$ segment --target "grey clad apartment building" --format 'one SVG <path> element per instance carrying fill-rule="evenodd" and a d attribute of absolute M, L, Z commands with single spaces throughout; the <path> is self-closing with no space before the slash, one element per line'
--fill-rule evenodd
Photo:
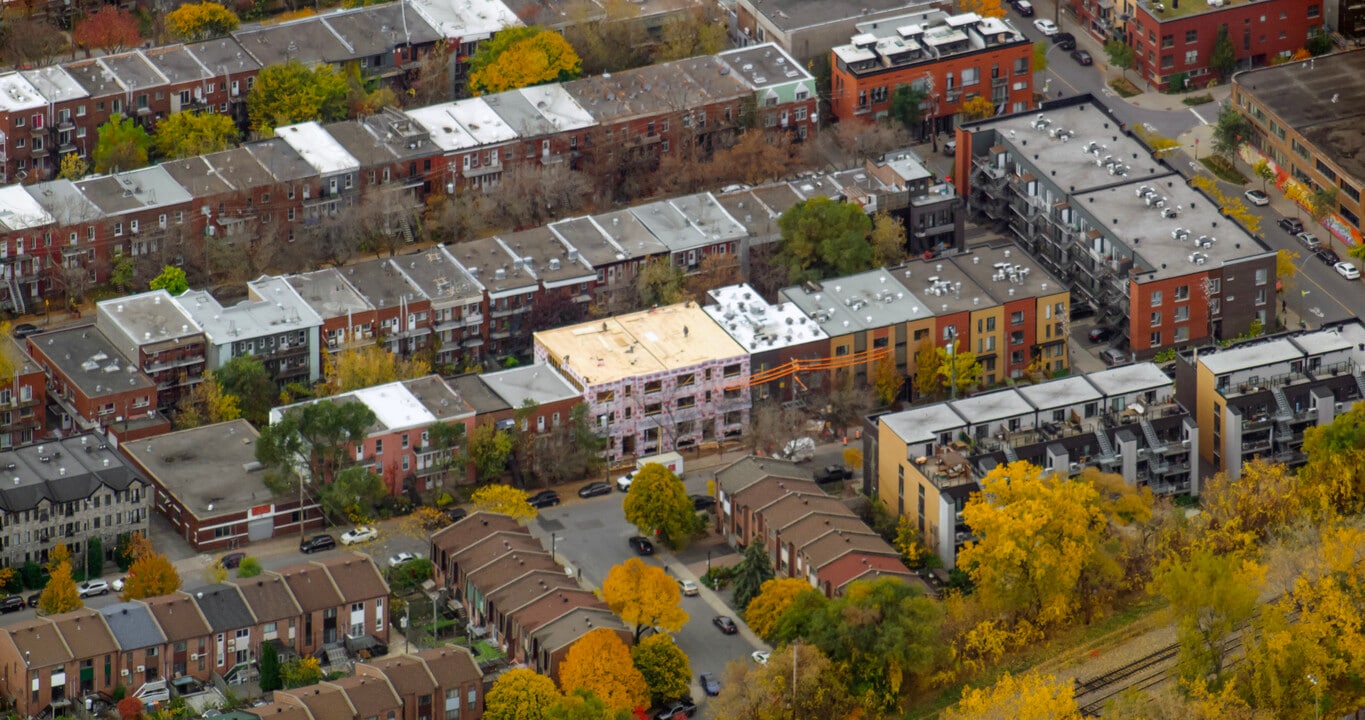
<path fill-rule="evenodd" d="M 146 481 L 126 464 L 119 453 L 98 434 L 82 434 L 65 439 L 0 451 L 0 564 L 16 568 L 28 561 L 45 562 L 51 549 L 58 543 L 66 544 L 78 563 L 83 559 L 90 538 L 101 538 L 106 561 L 112 559 L 119 534 L 148 530 L 148 512 L 151 498 Z"/>

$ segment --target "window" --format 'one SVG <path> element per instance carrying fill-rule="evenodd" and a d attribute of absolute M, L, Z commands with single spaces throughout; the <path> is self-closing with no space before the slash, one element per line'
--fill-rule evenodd
<path fill-rule="evenodd" d="M 1182 326 L 1175 329 L 1173 341 L 1176 342 L 1186 342 L 1189 338 L 1189 330 L 1188 326 Z"/>
<path fill-rule="evenodd" d="M 1014 74 L 1019 75 L 1025 75 L 1029 73 L 1029 60 L 1026 58 L 1020 58 L 1015 61 L 1014 68 Z"/>
<path fill-rule="evenodd" d="M 1151 294 L 1151 301 L 1150 303 L 1152 307 L 1160 307 L 1163 303 L 1163 291 L 1153 291 Z"/>
<path fill-rule="evenodd" d="M 1174 63 L 1172 55 L 1163 55 L 1161 58 L 1161 63 L 1160 65 L 1162 69 L 1168 69 L 1173 68 Z"/>
<path fill-rule="evenodd" d="M 645 415 L 650 416 L 661 414 L 661 403 L 651 403 L 645 405 Z"/>
<path fill-rule="evenodd" d="M 114 236 L 121 236 L 123 233 L 123 223 L 115 223 L 114 228 Z"/>
<path fill-rule="evenodd" d="M 967 68 L 962 71 L 962 86 L 966 87 L 974 85 L 978 83 L 980 79 L 980 70 L 977 68 Z"/>
<path fill-rule="evenodd" d="M 1221 287 L 1221 278 L 1210 278 L 1208 281 L 1208 293 L 1210 296 L 1219 294 Z"/>
<path fill-rule="evenodd" d="M 1155 348 L 1159 347 L 1163 344 L 1161 343 L 1162 335 L 1158 330 L 1157 332 L 1151 333 L 1150 339 L 1150 347 Z"/>
<path fill-rule="evenodd" d="M 1267 293 L 1265 288 L 1259 288 L 1256 292 L 1256 305 L 1260 306 L 1266 304 L 1267 300 Z"/>
<path fill-rule="evenodd" d="M 1268 281 L 1268 270 L 1264 268 L 1256 269 L 1255 276 L 1255 285 L 1265 285 Z"/>
<path fill-rule="evenodd" d="M 1174 39 L 1173 35 L 1162 35 L 1161 46 L 1164 49 L 1173 48 L 1174 44 Z"/>
<path fill-rule="evenodd" d="M 1175 291 L 1175 301 L 1185 301 L 1189 299 L 1189 286 L 1178 286 Z"/>
<path fill-rule="evenodd" d="M 1189 321 L 1189 306 L 1188 305 L 1175 308 L 1174 319 L 1177 322 Z"/>
<path fill-rule="evenodd" d="M 1159 327 L 1162 323 L 1162 314 L 1159 312 L 1152 312 L 1150 320 L 1150 327 Z"/>
<path fill-rule="evenodd" d="M 1307 10 L 1307 18 L 1315 18 L 1319 17 L 1320 13 L 1320 6 L 1316 4 L 1309 6 Z"/>
<path fill-rule="evenodd" d="M 1188 30 L 1185 34 L 1185 44 L 1191 44 L 1197 42 L 1198 38 L 1198 30 Z"/>
<path fill-rule="evenodd" d="M 1198 60 L 1198 51 L 1196 50 L 1186 51 L 1185 58 L 1185 65 L 1193 65 L 1197 64 Z"/>

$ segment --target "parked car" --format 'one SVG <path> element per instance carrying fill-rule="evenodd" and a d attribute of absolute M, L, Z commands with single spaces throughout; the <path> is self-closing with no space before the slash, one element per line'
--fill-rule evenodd
<path fill-rule="evenodd" d="M 1329 248 L 1320 248 L 1315 255 L 1318 259 L 1329 266 L 1333 266 L 1342 261 L 1335 251 Z"/>
<path fill-rule="evenodd" d="M 126 584 L 126 577 L 119 577 L 110 582 L 111 589 L 115 592 L 122 592 Z"/>
<path fill-rule="evenodd" d="M 31 594 L 26 598 L 27 606 L 30 608 L 37 608 L 42 593 L 40 591 Z"/>
<path fill-rule="evenodd" d="M 1300 219 L 1287 217 L 1281 218 L 1278 222 L 1278 226 L 1286 232 L 1290 234 L 1296 234 L 1303 231 L 1304 227 Z"/>
<path fill-rule="evenodd" d="M 24 609 L 26 605 L 24 598 L 17 595 L 6 597 L 0 601 L 0 613 L 10 613 L 19 611 Z M 37 607 L 35 602 L 34 607 Z"/>
<path fill-rule="evenodd" d="M 528 502 L 534 507 L 540 509 L 559 505 L 561 501 L 560 497 L 556 491 L 548 489 L 543 490 L 528 498 Z"/>
<path fill-rule="evenodd" d="M 633 480 L 634 472 L 630 472 L 616 479 L 615 483 L 618 490 L 622 492 L 628 492 Z"/>
<path fill-rule="evenodd" d="M 1081 303 L 1073 302 L 1070 307 L 1070 311 L 1069 315 L 1071 320 L 1074 321 L 1094 316 L 1096 313 L 1094 307 L 1088 303 L 1082 302 Z"/>
<path fill-rule="evenodd" d="M 724 634 L 735 634 L 739 631 L 733 619 L 728 616 L 720 615 L 714 617 L 713 622 Z"/>
<path fill-rule="evenodd" d="M 598 481 L 587 484 L 578 490 L 578 494 L 580 498 L 590 498 L 602 495 L 610 494 L 612 490 L 611 486 L 605 482 Z"/>
<path fill-rule="evenodd" d="M 777 458 L 799 463 L 811 460 L 814 456 L 816 445 L 815 440 L 810 437 L 800 437 L 789 441 L 778 455 Z"/>
<path fill-rule="evenodd" d="M 654 546 L 648 539 L 638 536 L 633 536 L 628 541 L 628 545 L 638 554 L 642 556 L 652 555 L 654 552 Z"/>
<path fill-rule="evenodd" d="M 415 554 L 408 552 L 400 552 L 391 556 L 388 560 L 388 564 L 390 568 L 395 568 L 417 559 Z"/>
<path fill-rule="evenodd" d="M 852 477 L 852 471 L 844 465 L 837 464 L 826 466 L 817 471 L 814 475 L 814 480 L 818 483 L 824 483 L 841 481 Z"/>
<path fill-rule="evenodd" d="M 682 579 L 677 580 L 682 595 L 687 596 L 695 596 L 699 595 L 699 588 L 696 583 L 690 580 Z"/>
<path fill-rule="evenodd" d="M 42 331 L 39 327 L 30 323 L 21 323 L 13 326 L 12 331 L 13 336 L 18 339 L 23 339 Z"/>
<path fill-rule="evenodd" d="M 1352 263 L 1341 261 L 1334 264 L 1333 266 L 1337 273 L 1348 280 L 1355 280 L 1360 278 L 1361 274 L 1359 270 Z"/>
<path fill-rule="evenodd" d="M 453 507 L 447 509 L 445 512 L 448 519 L 453 523 L 461 520 L 468 516 L 468 510 L 462 507 Z"/>
<path fill-rule="evenodd" d="M 1076 41 L 1074 36 L 1070 33 L 1061 32 L 1063 33 L 1057 33 L 1051 36 L 1052 42 L 1064 50 L 1072 50 L 1076 49 Z"/>
<path fill-rule="evenodd" d="M 686 720 L 694 715 L 696 711 L 696 705 L 688 698 L 684 698 L 667 704 L 664 708 L 658 711 L 654 716 L 656 720 Z"/>
<path fill-rule="evenodd" d="M 1245 192 L 1244 195 L 1247 200 L 1254 205 L 1259 206 L 1264 206 L 1268 205 L 1270 201 L 1269 196 L 1264 192 L 1256 189 L 1252 189 Z"/>
<path fill-rule="evenodd" d="M 721 686 L 714 674 L 710 673 L 701 673 L 699 676 L 699 683 L 706 695 L 714 697 L 720 694 Z"/>
<path fill-rule="evenodd" d="M 716 500 L 713 496 L 705 495 L 695 494 L 688 496 L 692 499 L 695 511 L 703 511 L 708 510 L 716 506 Z"/>
<path fill-rule="evenodd" d="M 1097 343 L 1109 340 L 1117 334 L 1116 328 L 1101 325 L 1091 328 L 1088 334 L 1088 338 L 1090 342 Z"/>
<path fill-rule="evenodd" d="M 1089 66 L 1093 65 L 1093 58 L 1087 50 L 1081 49 L 1071 50 L 1070 56 L 1079 64 L 1083 66 Z"/>
<path fill-rule="evenodd" d="M 1021 16 L 1030 17 L 1034 15 L 1034 8 L 1029 0 L 1010 0 L 1010 4 Z"/>
<path fill-rule="evenodd" d="M 1316 236 L 1309 232 L 1305 231 L 1303 232 L 1295 233 L 1295 237 L 1302 246 L 1311 251 L 1315 251 L 1321 246 L 1321 242 Z"/>
<path fill-rule="evenodd" d="M 947 156 L 951 157 L 955 156 L 956 150 L 956 143 L 955 139 L 949 139 L 942 146 L 942 153 Z"/>
<path fill-rule="evenodd" d="M 1130 362 L 1129 354 L 1117 348 L 1110 347 L 1105 349 L 1100 353 L 1100 357 L 1105 363 L 1112 367 Z"/>
<path fill-rule="evenodd" d="M 1057 26 L 1053 21 L 1044 18 L 1040 18 L 1033 21 L 1035 28 L 1045 36 L 1051 37 L 1057 34 L 1059 30 Z"/>
<path fill-rule="evenodd" d="M 82 598 L 98 596 L 102 596 L 110 592 L 110 587 L 108 582 L 101 579 L 93 579 L 81 583 L 77 585 L 78 595 Z"/>
<path fill-rule="evenodd" d="M 235 552 L 224 555 L 220 560 L 220 563 L 224 569 L 236 569 L 241 564 L 242 560 L 246 557 L 246 553 L 242 552 Z"/>
<path fill-rule="evenodd" d="M 752 660 L 756 663 L 762 665 L 767 665 L 770 655 L 769 651 L 754 651 L 751 655 Z"/>
<path fill-rule="evenodd" d="M 341 539 L 342 544 L 347 546 L 373 540 L 378 537 L 378 533 L 377 529 L 371 526 L 359 526 L 342 534 Z"/>
<path fill-rule="evenodd" d="M 300 551 L 305 554 L 332 549 L 336 547 L 335 539 L 331 535 L 323 534 L 311 537 L 301 541 L 300 546 Z"/>

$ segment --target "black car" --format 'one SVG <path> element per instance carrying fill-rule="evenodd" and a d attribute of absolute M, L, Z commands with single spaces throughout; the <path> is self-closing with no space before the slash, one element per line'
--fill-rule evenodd
<path fill-rule="evenodd" d="M 1089 331 L 1088 338 L 1091 342 L 1097 343 L 1106 341 L 1112 338 L 1117 334 L 1114 328 L 1106 326 L 1096 326 Z"/>
<path fill-rule="evenodd" d="M 1076 41 L 1073 34 L 1064 32 L 1053 34 L 1052 38 L 1053 43 L 1059 46 L 1064 50 L 1072 50 L 1076 49 Z"/>
<path fill-rule="evenodd" d="M 300 542 L 300 552 L 310 554 L 314 552 L 332 549 L 336 547 L 336 540 L 330 535 L 323 534 L 311 537 Z"/>
<path fill-rule="evenodd" d="M 238 567 L 246 556 L 245 552 L 234 552 L 223 556 L 220 560 L 222 567 L 226 569 L 234 569 Z"/>
<path fill-rule="evenodd" d="M 629 538 L 628 542 L 629 546 L 638 554 L 642 556 L 651 555 L 654 553 L 654 546 L 648 539 L 638 536 Z"/>
<path fill-rule="evenodd" d="M 28 323 L 23 323 L 13 326 L 12 331 L 14 337 L 18 339 L 22 339 L 30 336 L 36 334 L 41 331 L 38 326 Z"/>
<path fill-rule="evenodd" d="M 527 499 L 533 507 L 540 509 L 559 505 L 561 501 L 557 491 L 547 489 L 539 492 Z"/>
<path fill-rule="evenodd" d="M 1324 263 L 1330 266 L 1334 266 L 1341 261 L 1340 258 L 1334 250 L 1327 248 L 1322 248 L 1317 251 L 1315 256 Z"/>
<path fill-rule="evenodd" d="M 696 705 L 688 698 L 684 698 L 670 703 L 653 716 L 658 720 L 685 720 L 693 716 L 696 710 Z"/>
<path fill-rule="evenodd" d="M 37 608 L 42 593 L 40 591 L 30 594 L 26 599 L 28 608 Z"/>
<path fill-rule="evenodd" d="M 1072 50 L 1069 56 L 1079 64 L 1083 66 L 1089 66 L 1093 65 L 1093 59 L 1090 53 L 1087 50 L 1080 49 L 1076 50 Z"/>
<path fill-rule="evenodd" d="M 827 466 L 819 470 L 815 473 L 814 478 L 817 483 L 826 483 L 842 481 L 852 477 L 852 471 L 845 466 L 836 464 Z"/>
<path fill-rule="evenodd" d="M 26 605 L 26 600 L 22 597 L 17 595 L 13 595 L 0 600 L 0 613 L 7 613 L 16 612 L 25 609 Z"/>
<path fill-rule="evenodd" d="M 1279 227 L 1289 234 L 1294 235 L 1304 230 L 1304 226 L 1299 219 L 1286 217 L 1279 220 L 1278 223 Z"/>
<path fill-rule="evenodd" d="M 703 673 L 699 675 L 699 683 L 706 694 L 713 697 L 719 695 L 721 688 L 720 682 L 716 678 L 713 673 Z"/>
<path fill-rule="evenodd" d="M 446 509 L 445 513 L 448 519 L 453 523 L 463 519 L 468 516 L 468 510 L 462 507 L 454 507 Z"/>
<path fill-rule="evenodd" d="M 610 494 L 612 489 L 609 483 L 599 481 L 590 483 L 584 486 L 577 491 L 580 498 L 590 498 Z"/>
<path fill-rule="evenodd" d="M 716 506 L 716 499 L 709 495 L 690 495 L 695 511 L 701 511 L 708 510 Z"/>
<path fill-rule="evenodd" d="M 1077 303 L 1073 302 L 1070 307 L 1070 319 L 1074 321 L 1094 316 L 1096 314 L 1094 307 L 1087 303 Z"/>
<path fill-rule="evenodd" d="M 737 626 L 731 617 L 721 615 L 714 618 L 713 623 L 725 634 L 736 634 L 738 630 Z"/>

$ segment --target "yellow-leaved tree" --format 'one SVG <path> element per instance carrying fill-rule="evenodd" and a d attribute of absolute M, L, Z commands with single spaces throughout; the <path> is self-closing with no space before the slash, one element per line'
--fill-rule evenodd
<path fill-rule="evenodd" d="M 548 711 L 563 698 L 551 679 L 526 668 L 516 668 L 500 674 L 486 695 L 483 717 L 488 720 L 542 720 L 548 716 Z"/>
<path fill-rule="evenodd" d="M 182 39 L 188 41 L 197 41 L 228 34 L 239 26 L 239 20 L 235 13 L 218 3 L 212 2 L 185 3 L 165 16 L 165 26 Z"/>
<path fill-rule="evenodd" d="M 774 637 L 779 619 L 797 596 L 806 591 L 814 591 L 810 584 L 802 578 L 776 578 L 765 581 L 761 586 L 758 595 L 753 598 L 744 612 L 744 618 L 750 629 L 759 636 L 771 642 Z"/>
<path fill-rule="evenodd" d="M 662 568 L 648 565 L 637 558 L 630 558 L 626 562 L 612 567 L 602 586 L 602 597 L 612 611 L 633 629 L 636 643 L 646 628 L 657 628 L 666 632 L 678 632 L 690 617 L 680 606 L 681 594 L 678 585 Z"/>
<path fill-rule="evenodd" d="M 140 555 L 129 568 L 122 596 L 123 600 L 133 600 L 164 595 L 177 591 L 182 583 L 177 571 L 165 555 L 152 551 Z"/>
<path fill-rule="evenodd" d="M 1181 675 L 1191 680 L 1211 676 L 1221 679 L 1231 636 L 1239 625 L 1253 615 L 1266 572 L 1266 568 L 1235 553 L 1221 553 L 1201 547 L 1186 557 L 1170 557 L 1158 570 L 1150 586 L 1151 593 L 1165 597 L 1176 622 L 1180 646 L 1178 664 Z"/>
<path fill-rule="evenodd" d="M 538 515 L 538 510 L 529 504 L 527 492 L 507 485 L 491 484 L 475 490 L 471 497 L 471 503 L 476 510 L 507 515 L 519 520 L 530 520 Z"/>
<path fill-rule="evenodd" d="M 944 713 L 945 720 L 1079 720 L 1082 716 L 1075 700 L 1071 684 L 1053 676 L 1032 673 L 1016 676 L 1006 673 L 990 687 L 978 689 L 969 688 L 964 691 L 963 698 Z"/>
<path fill-rule="evenodd" d="M 629 649 L 616 632 L 606 628 L 599 628 L 586 633 L 570 647 L 560 667 L 560 688 L 566 694 L 581 689 L 590 691 L 602 700 L 612 711 L 631 710 L 649 706 L 650 700 L 649 688 L 641 672 L 634 666 Z"/>
<path fill-rule="evenodd" d="M 470 62 L 469 88 L 476 95 L 495 93 L 551 82 L 562 82 L 576 78 L 581 73 L 581 61 L 574 49 L 561 34 L 536 26 L 500 30 L 491 40 L 482 42 Z"/>
<path fill-rule="evenodd" d="M 991 117 L 995 114 L 995 105 L 988 98 L 981 96 L 977 96 L 969 99 L 962 104 L 961 109 L 961 113 L 972 119 L 983 119 Z"/>
<path fill-rule="evenodd" d="M 71 611 L 83 607 L 83 602 L 80 596 L 73 578 L 70 561 L 62 561 L 55 566 L 51 573 L 49 580 L 39 598 L 38 607 L 41 614 L 52 615 Z"/>
<path fill-rule="evenodd" d="M 657 633 L 644 639 L 630 651 L 632 661 L 643 677 L 648 687 L 651 700 L 656 707 L 667 701 L 687 696 L 692 678 L 689 658 L 676 644 L 671 636 L 665 633 Z"/>
<path fill-rule="evenodd" d="M 331 395 L 393 382 L 423 377 L 431 373 L 430 365 L 421 359 L 402 359 L 377 344 L 358 350 L 349 350 L 324 358 L 325 383 L 323 393 Z"/>
<path fill-rule="evenodd" d="M 1243 465 L 1241 478 L 1233 479 L 1221 471 L 1205 483 L 1200 496 L 1206 526 L 1195 541 L 1221 553 L 1250 552 L 1273 534 L 1300 519 L 1305 507 L 1304 495 L 1298 478 L 1282 464 L 1256 458 Z"/>
<path fill-rule="evenodd" d="M 1307 457 L 1307 462 L 1299 471 L 1302 488 L 1308 500 L 1331 509 L 1343 515 L 1356 515 L 1365 510 L 1365 404 L 1357 403 L 1349 410 L 1335 417 L 1331 423 L 1307 428 L 1304 435 L 1303 451 Z"/>
<path fill-rule="evenodd" d="M 984 17 L 993 17 L 1000 18 L 1006 15 L 1005 9 L 1003 8 L 1001 0 L 959 0 L 959 11 L 962 13 L 975 13 Z"/>

